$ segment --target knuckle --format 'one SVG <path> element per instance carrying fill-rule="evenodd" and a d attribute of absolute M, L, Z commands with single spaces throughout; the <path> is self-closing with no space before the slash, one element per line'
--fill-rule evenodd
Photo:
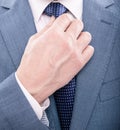
<path fill-rule="evenodd" d="M 62 47 L 63 50 L 67 51 L 72 52 L 72 44 L 71 40 L 69 36 L 66 37 L 65 33 L 61 33 L 61 32 L 56 30 L 56 32 L 55 30 L 52 34 L 52 38 L 53 36 L 56 40 L 57 39 L 58 42 L 56 44 L 61 47 Z M 53 42 L 53 44 L 54 44 L 54 43 Z"/>
<path fill-rule="evenodd" d="M 84 32 L 84 36 L 86 40 L 86 41 L 90 42 L 92 39 L 92 35 L 88 32 Z"/>
<path fill-rule="evenodd" d="M 62 45 L 64 48 L 66 50 L 72 53 L 73 50 L 71 44 L 67 41 L 64 39 L 62 43 Z"/>
<path fill-rule="evenodd" d="M 68 14 L 64 14 L 60 16 L 60 20 L 68 22 L 72 21 L 71 20 L 71 19 Z"/>
<path fill-rule="evenodd" d="M 78 66 L 81 66 L 79 67 L 83 66 L 85 62 L 83 57 L 79 57 L 78 62 Z"/>
<path fill-rule="evenodd" d="M 63 43 L 66 49 L 70 51 L 71 53 L 73 50 L 73 41 L 71 37 L 69 36 L 63 38 Z"/>
<path fill-rule="evenodd" d="M 84 26 L 82 21 L 75 19 L 74 19 L 71 24 L 70 26 L 74 26 L 72 27 L 76 28 L 81 31 L 82 29 L 83 31 L 83 26 Z"/>
<path fill-rule="evenodd" d="M 72 57 L 74 50 L 72 46 L 65 40 L 64 40 L 61 45 L 64 53 L 65 51 L 66 53 L 69 57 Z"/>
<path fill-rule="evenodd" d="M 86 46 L 91 42 L 92 38 L 91 34 L 88 32 L 82 32 L 79 38 L 79 40 L 83 42 L 84 43 L 86 43 Z"/>
<path fill-rule="evenodd" d="M 77 23 L 76 26 L 77 24 L 77 28 L 80 32 L 81 31 L 83 30 L 83 26 L 84 26 L 82 21 L 78 20 L 77 19 Z"/>
<path fill-rule="evenodd" d="M 54 29 L 51 29 L 49 32 L 49 36 L 52 37 L 53 41 L 54 39 L 61 40 L 62 38 L 62 34 L 59 30 L 55 29 L 57 30 Z"/>
<path fill-rule="evenodd" d="M 89 45 L 88 44 L 89 51 L 89 55 L 92 55 L 94 52 L 95 51 L 93 46 Z"/>
<path fill-rule="evenodd" d="M 74 39 L 74 34 L 72 33 L 66 33 L 65 39 L 71 44 L 74 42 L 75 38 Z"/>
<path fill-rule="evenodd" d="M 89 44 L 90 49 L 94 52 L 94 47 L 90 45 Z"/>
<path fill-rule="evenodd" d="M 81 66 L 83 63 L 82 58 L 79 53 L 75 50 L 72 52 L 72 58 L 75 62 L 77 65 L 77 66 Z"/>
<path fill-rule="evenodd" d="M 75 53 L 77 64 L 80 68 L 81 67 L 84 65 L 85 61 L 83 57 L 82 58 L 82 54 L 81 56 L 78 52 Z"/>
<path fill-rule="evenodd" d="M 61 19 L 59 21 L 59 27 L 65 26 L 63 25 L 68 22 L 66 21 L 68 20 Z"/>
<path fill-rule="evenodd" d="M 84 25 L 84 24 L 80 19 L 79 21 L 79 25 L 82 29 L 83 31 Z"/>
<path fill-rule="evenodd" d="M 66 14 L 64 14 L 62 15 L 56 19 L 55 23 L 53 24 L 56 26 L 52 26 L 56 28 L 54 29 L 58 28 L 56 29 L 60 29 L 66 25 L 68 25 L 71 21 L 68 15 Z"/>
<path fill-rule="evenodd" d="M 82 21 L 80 20 L 74 20 L 74 21 L 78 26 L 79 28 L 83 29 L 84 25 Z"/>
<path fill-rule="evenodd" d="M 81 30 L 83 30 L 84 26 L 83 22 L 80 20 L 75 19 L 74 21 L 73 19 L 73 23 Z"/>

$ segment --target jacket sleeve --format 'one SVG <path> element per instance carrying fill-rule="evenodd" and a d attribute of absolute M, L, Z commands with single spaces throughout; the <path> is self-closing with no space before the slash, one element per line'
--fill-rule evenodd
<path fill-rule="evenodd" d="M 15 78 L 15 74 L 13 73 L 6 79 L 0 83 L 0 130 L 34 130 L 51 130 L 48 127 L 41 123 L 39 119 L 38 119 L 30 105 L 22 92 Z"/>

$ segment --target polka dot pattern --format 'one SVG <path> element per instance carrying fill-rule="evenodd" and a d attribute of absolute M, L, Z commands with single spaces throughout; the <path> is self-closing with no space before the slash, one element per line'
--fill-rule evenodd
<path fill-rule="evenodd" d="M 60 121 L 61 127 L 62 130 L 69 130 L 71 121 L 73 108 L 74 102 L 75 90 L 76 84 L 76 80 L 74 77 L 68 84 L 59 90 L 54 94 L 55 99 L 58 113 Z M 49 16 L 55 16 L 55 18 L 56 18 L 64 13 L 68 12 L 68 9 L 63 6 L 62 4 L 58 3 L 53 3 L 53 2 L 49 4 L 46 8 L 43 13 Z"/>
<path fill-rule="evenodd" d="M 75 90 L 76 84 L 76 80 L 74 77 L 66 86 L 57 91 L 54 95 L 56 103 L 57 108 L 60 121 L 62 130 L 69 130 L 71 121 L 73 108 L 74 102 Z"/>

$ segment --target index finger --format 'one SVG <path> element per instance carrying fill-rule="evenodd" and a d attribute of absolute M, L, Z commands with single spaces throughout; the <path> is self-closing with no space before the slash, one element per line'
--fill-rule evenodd
<path fill-rule="evenodd" d="M 72 19 L 69 14 L 65 13 L 67 14 L 64 14 L 58 17 L 54 22 L 52 27 L 59 30 L 64 31 L 66 30 L 71 23 L 72 21 Z"/>

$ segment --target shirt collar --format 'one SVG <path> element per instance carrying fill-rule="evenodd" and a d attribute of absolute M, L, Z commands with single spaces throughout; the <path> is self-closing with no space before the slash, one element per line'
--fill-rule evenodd
<path fill-rule="evenodd" d="M 74 0 L 76 1 L 72 0 L 58 0 L 58 2 L 59 2 L 65 6 L 77 19 L 81 19 L 82 15 L 82 12 L 83 0 Z M 33 15 L 35 21 L 39 21 L 40 18 L 44 10 L 47 6 L 47 5 L 53 1 L 54 0 L 28 0 L 32 11 Z"/>

